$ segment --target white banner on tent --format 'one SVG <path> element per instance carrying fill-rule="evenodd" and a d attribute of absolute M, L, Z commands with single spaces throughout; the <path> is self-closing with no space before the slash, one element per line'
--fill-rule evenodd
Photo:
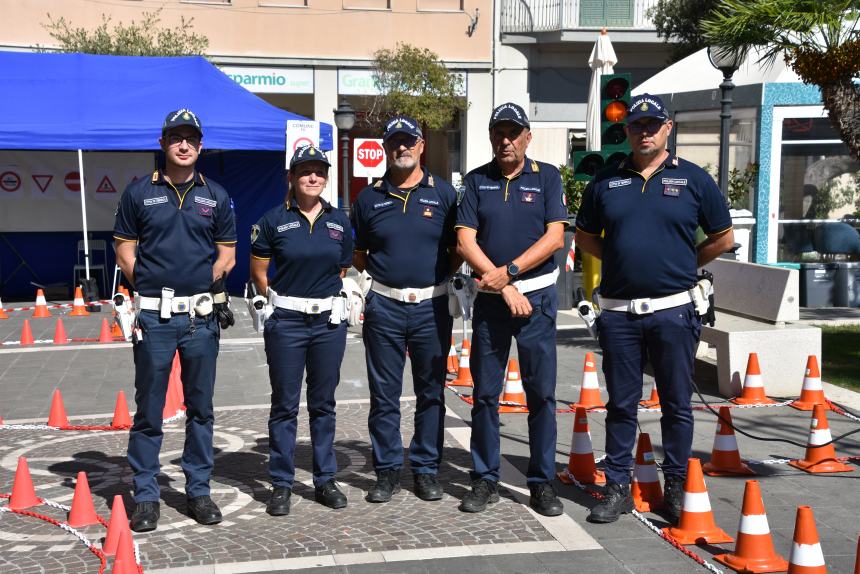
<path fill-rule="evenodd" d="M 76 152 L 32 151 L 0 151 L 0 232 L 82 231 L 80 209 L 80 177 Z M 113 229 L 116 206 L 123 189 L 136 178 L 149 176 L 154 164 L 152 152 L 124 153 L 88 152 L 83 155 L 86 180 L 88 230 L 103 231 Z"/>

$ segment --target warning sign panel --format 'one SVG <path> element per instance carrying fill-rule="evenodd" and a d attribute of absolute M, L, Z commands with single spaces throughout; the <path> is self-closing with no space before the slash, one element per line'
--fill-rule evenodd
<path fill-rule="evenodd" d="M 32 177 L 38 188 L 44 194 L 52 181 L 54 176 L 49 174 L 33 174 Z"/>
<path fill-rule="evenodd" d="M 96 190 L 97 193 L 116 193 L 117 190 L 107 175 L 105 175 L 102 179 L 99 185 Z"/>
<path fill-rule="evenodd" d="M 19 190 L 21 185 L 21 177 L 17 172 L 9 170 L 0 173 L 0 189 L 6 192 L 13 193 Z"/>

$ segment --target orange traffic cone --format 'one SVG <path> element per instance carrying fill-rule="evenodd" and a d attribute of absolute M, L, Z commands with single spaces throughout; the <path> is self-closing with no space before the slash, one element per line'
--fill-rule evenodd
<path fill-rule="evenodd" d="M 54 345 L 61 345 L 69 343 L 63 324 L 62 319 L 58 317 L 53 342 Z"/>
<path fill-rule="evenodd" d="M 641 400 L 639 404 L 644 407 L 649 408 L 660 408 L 659 396 L 658 393 L 656 383 L 653 383 L 651 391 L 650 396 L 648 400 Z"/>
<path fill-rule="evenodd" d="M 137 574 L 139 573 L 135 556 L 133 540 L 130 529 L 121 531 L 111 574 Z"/>
<path fill-rule="evenodd" d="M 813 411 L 806 453 L 804 459 L 789 461 L 790 465 L 810 473 L 822 473 L 851 472 L 853 468 L 836 460 L 835 448 L 831 442 L 832 438 L 827 419 L 824 405 L 816 404 Z"/>
<path fill-rule="evenodd" d="M 36 496 L 26 457 L 19 457 L 11 495 L 8 505 L 11 510 L 23 510 L 35 506 L 41 505 L 42 501 Z"/>
<path fill-rule="evenodd" d="M 108 523 L 107 532 L 102 548 L 103 552 L 108 555 L 112 556 L 116 554 L 119 543 L 120 534 L 124 531 L 128 531 L 130 528 L 123 500 L 121 495 L 115 495 L 113 501 L 111 509 L 111 515 Z"/>
<path fill-rule="evenodd" d="M 745 489 L 741 516 L 739 522 L 736 547 L 734 552 L 715 556 L 715 560 L 739 572 L 756 574 L 772 572 L 784 572 L 788 566 L 787 561 L 775 551 L 765 511 L 758 481 L 754 480 L 747 480 Z"/>
<path fill-rule="evenodd" d="M 177 408 L 184 411 L 186 407 L 184 403 L 184 394 L 181 373 L 182 373 L 181 362 L 178 351 L 177 351 L 174 357 L 171 375 L 171 379 L 169 379 L 169 391 L 173 393 L 173 400 Z"/>
<path fill-rule="evenodd" d="M 633 497 L 636 510 L 644 513 L 661 509 L 665 506 L 649 433 L 640 433 L 638 442 L 632 482 L 631 493 Z"/>
<path fill-rule="evenodd" d="M 606 405 L 601 400 L 595 360 L 593 353 L 588 352 L 585 357 L 583 371 L 582 382 L 580 391 L 579 400 L 573 405 L 576 407 L 583 407 L 587 409 L 594 408 L 601 408 Z"/>
<path fill-rule="evenodd" d="M 114 312 L 114 319 L 112 322 L 112 327 L 111 334 L 112 340 L 117 337 L 124 338 L 122 332 L 122 331 L 116 318 L 116 312 Z"/>
<path fill-rule="evenodd" d="M 89 316 L 90 314 L 85 305 L 83 298 L 82 290 L 80 286 L 75 287 L 75 293 L 73 303 L 73 311 L 68 315 L 73 316 Z"/>
<path fill-rule="evenodd" d="M 528 413 L 526 397 L 524 391 L 518 363 L 516 359 L 510 358 L 506 378 L 506 382 L 501 401 L 509 404 L 499 405 L 499 413 Z"/>
<path fill-rule="evenodd" d="M 812 509 L 808 506 L 798 506 L 797 511 L 793 542 L 788 563 L 788 574 L 826 574 L 827 570 L 822 551 Z"/>
<path fill-rule="evenodd" d="M 34 340 L 31 329 L 30 324 L 28 319 L 24 319 L 21 336 L 20 343 L 23 347 L 24 346 L 34 345 Z"/>
<path fill-rule="evenodd" d="M 678 526 L 665 528 L 662 531 L 682 544 L 695 544 L 704 543 L 717 544 L 731 542 L 735 540 L 715 524 L 699 458 L 689 458 L 688 463 L 686 480 L 684 488 L 685 492 L 680 520 Z"/>
<path fill-rule="evenodd" d="M 581 407 L 576 407 L 568 467 L 556 475 L 564 484 L 573 484 L 575 480 L 584 484 L 605 484 L 606 480 L 603 471 L 597 470 L 594 457 L 586 410 Z"/>
<path fill-rule="evenodd" d="M 773 404 L 776 402 L 766 396 L 764 389 L 763 381 L 758 359 L 757 353 L 750 353 L 746 370 L 742 392 L 740 396 L 732 398 L 731 402 L 744 405 L 753 404 Z"/>
<path fill-rule="evenodd" d="M 52 396 L 52 400 L 47 425 L 53 427 L 64 427 L 69 426 L 69 424 L 63 402 L 61 393 L 59 389 L 55 389 Z"/>
<path fill-rule="evenodd" d="M 132 424 L 129 411 L 127 406 L 125 394 L 123 390 L 120 390 L 117 396 L 113 418 L 111 424 L 112 427 L 116 428 L 125 429 L 130 428 Z"/>
<path fill-rule="evenodd" d="M 67 522 L 71 527 L 76 528 L 91 525 L 99 524 L 98 516 L 95 511 L 93 502 L 85 471 L 82 471 L 77 474 L 76 484 L 72 503 Z"/>
<path fill-rule="evenodd" d="M 788 405 L 799 410 L 812 410 L 816 404 L 823 404 L 827 410 L 831 409 L 824 395 L 817 358 L 815 355 L 809 355 L 806 368 L 800 397 Z"/>
<path fill-rule="evenodd" d="M 473 387 L 473 380 L 470 369 L 470 353 L 471 345 L 469 340 L 464 338 L 461 349 L 461 353 L 458 368 L 458 373 L 456 378 L 448 384 L 452 386 Z"/>
<path fill-rule="evenodd" d="M 113 337 L 110 326 L 107 319 L 103 317 L 98 343 L 110 343 L 114 342 Z"/>
<path fill-rule="evenodd" d="M 2 301 L 1 299 L 0 302 L 0 319 L 8 319 L 8 316 L 3 308 Z"/>
<path fill-rule="evenodd" d="M 51 317 L 50 311 L 48 309 L 46 300 L 42 289 L 37 289 L 36 299 L 34 312 L 32 316 L 34 318 L 44 318 Z"/>
<path fill-rule="evenodd" d="M 459 363 L 457 358 L 457 354 L 454 337 L 452 335 L 447 361 L 447 370 L 448 374 L 456 375 L 458 371 Z"/>
<path fill-rule="evenodd" d="M 741 460 L 736 438 L 732 424 L 731 412 L 729 406 L 721 406 L 719 410 L 720 417 L 717 422 L 717 426 L 712 453 L 711 460 L 703 465 L 704 472 L 710 476 L 726 476 L 755 475 L 756 473 L 752 470 Z"/>

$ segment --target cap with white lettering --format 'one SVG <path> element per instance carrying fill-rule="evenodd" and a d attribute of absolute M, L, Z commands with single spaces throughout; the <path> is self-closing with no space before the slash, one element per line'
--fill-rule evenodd
<path fill-rule="evenodd" d="M 386 124 L 385 131 L 383 137 L 383 141 L 387 141 L 392 136 L 397 133 L 405 133 L 411 136 L 418 137 L 424 137 L 417 121 L 410 117 L 403 115 L 399 115 L 390 119 Z"/>
<path fill-rule="evenodd" d="M 655 118 L 665 122 L 669 119 L 665 106 L 659 97 L 648 94 L 643 94 L 634 98 L 629 108 L 625 123 L 629 124 L 643 118 Z"/>
<path fill-rule="evenodd" d="M 529 120 L 523 108 L 516 104 L 509 102 L 500 105 L 493 110 L 488 127 L 492 129 L 496 124 L 507 121 L 521 126 L 525 128 L 530 128 Z"/>

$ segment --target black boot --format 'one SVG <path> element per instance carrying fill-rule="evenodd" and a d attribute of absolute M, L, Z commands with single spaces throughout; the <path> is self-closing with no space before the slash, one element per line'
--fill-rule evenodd
<path fill-rule="evenodd" d="M 683 504 L 685 479 L 684 477 L 666 476 L 664 480 L 664 491 L 665 515 L 671 524 L 677 525 L 680 519 Z"/>
<path fill-rule="evenodd" d="M 530 506 L 538 513 L 545 516 L 560 516 L 563 512 L 563 505 L 557 496 L 553 486 L 550 482 L 543 482 L 530 485 L 531 496 L 529 502 Z"/>
<path fill-rule="evenodd" d="M 435 474 L 423 473 L 413 475 L 414 491 L 417 497 L 425 501 L 436 501 L 441 499 L 443 495 L 443 490 L 441 486 L 438 482 Z"/>
<path fill-rule="evenodd" d="M 266 511 L 270 516 L 285 516 L 289 514 L 291 502 L 291 490 L 287 487 L 274 487 L 269 500 L 267 504 Z"/>
<path fill-rule="evenodd" d="M 345 508 L 347 505 L 347 498 L 338 487 L 335 480 L 333 478 L 321 486 L 315 488 L 315 498 L 316 502 L 333 509 Z"/>
<path fill-rule="evenodd" d="M 600 503 L 593 508 L 587 518 L 588 522 L 599 523 L 608 523 L 615 522 L 622 513 L 631 513 L 634 509 L 634 502 L 630 490 L 630 485 L 626 484 L 608 483 L 605 489 L 604 498 Z"/>
<path fill-rule="evenodd" d="M 401 491 L 400 480 L 400 469 L 388 469 L 377 472 L 377 482 L 368 492 L 365 498 L 366 502 L 377 503 L 385 503 L 390 501 L 393 495 Z"/>
<path fill-rule="evenodd" d="M 159 503 L 146 501 L 137 503 L 133 512 L 130 522 L 130 529 L 136 532 L 148 532 L 157 529 L 157 523 L 160 517 L 160 512 Z"/>
<path fill-rule="evenodd" d="M 479 479 L 472 482 L 472 489 L 462 500 L 459 509 L 464 512 L 475 513 L 484 511 L 488 504 L 492 504 L 499 501 L 498 486 L 497 482 L 485 479 Z"/>
<path fill-rule="evenodd" d="M 213 525 L 222 522 L 222 516 L 221 512 L 210 496 L 205 495 L 187 499 L 187 507 L 189 516 L 195 520 L 200 524 L 205 525 Z"/>

